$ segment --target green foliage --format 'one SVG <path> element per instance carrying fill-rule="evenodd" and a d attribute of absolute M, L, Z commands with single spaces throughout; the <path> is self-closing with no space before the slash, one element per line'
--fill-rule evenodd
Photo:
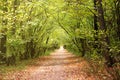
<path fill-rule="evenodd" d="M 118 0 L 99 0 L 95 3 L 98 3 L 96 4 L 93 2 L 97 0 L 0 0 L 0 64 L 6 63 L 8 65 L 14 65 L 18 63 L 18 61 L 39 57 L 41 55 L 49 55 L 49 51 L 53 51 L 55 49 L 59 48 L 60 44 L 65 46 L 65 48 L 79 56 L 83 56 L 91 59 L 96 63 L 100 63 L 100 65 L 103 65 L 103 63 L 108 62 L 114 67 L 116 65 L 120 64 L 120 58 L 119 60 L 120 54 L 120 28 L 119 23 L 120 19 L 119 14 L 120 14 L 119 9 L 119 4 L 120 4 Z M 95 23 L 96 23 L 98 29 L 95 29 Z M 119 76 L 119 72 L 116 72 L 116 75 L 118 74 Z M 95 21 L 95 17 L 97 17 L 97 20 Z M 115 68 L 115 72 L 118 69 L 116 68 Z M 102 21 L 101 18 L 105 18 Z M 103 26 L 102 23 L 106 23 Z M 98 2 L 101 1 L 103 2 Z M 98 11 L 101 10 L 103 11 Z"/>
<path fill-rule="evenodd" d="M 25 67 L 31 64 L 34 64 L 35 61 L 31 59 L 32 60 L 28 60 L 18 61 L 16 65 L 17 66 L 12 66 L 0 65 L 0 73 L 3 73 L 3 76 L 5 74 L 9 74 L 7 73 L 20 70 L 27 68 Z M 20 64 L 21 64 L 21 65 L 20 66 Z"/>
<path fill-rule="evenodd" d="M 120 61 L 119 57 L 120 55 L 120 44 L 119 46 L 120 41 L 119 30 L 120 32 L 119 23 L 119 1 L 117 0 L 106 0 L 101 2 L 96 4 L 97 10 L 96 10 L 94 2 L 94 0 L 1 0 L 0 3 L 0 57 L 0 63 L 6 63 L 9 65 L 13 63 L 16 64 L 16 62 L 21 60 L 38 57 L 38 56 L 43 55 L 52 50 L 59 48 L 60 45 L 65 45 L 65 48 L 79 55 L 88 57 L 92 59 L 97 59 L 101 61 L 100 58 L 104 58 L 112 64 L 119 63 Z M 95 21 L 94 16 L 98 17 L 96 22 L 98 30 L 95 29 Z M 103 28 L 102 24 L 103 20 L 101 20 L 101 16 L 102 17 L 104 18 L 105 28 Z M 103 8 L 103 13 L 101 14 L 99 10 L 102 10 Z M 110 57 L 107 60 L 106 57 Z M 100 6 L 98 5 L 103 4 Z"/>
<path fill-rule="evenodd" d="M 40 56 L 38 55 L 44 54 L 47 49 L 51 48 L 55 49 L 54 48 L 58 47 L 58 44 L 54 42 L 55 43 L 48 43 L 47 39 L 51 34 L 51 33 L 54 29 L 53 20 L 53 18 L 50 11 L 52 6 L 51 4 L 51 7 L 48 6 L 49 2 L 43 1 L 38 1 L 40 2 L 34 1 L 24 1 L 14 0 L 9 1 L 5 0 L 7 1 L 0 2 L 2 4 L 0 10 L 1 15 L 0 16 L 2 18 L 0 18 L 2 22 L 0 24 L 1 25 L 0 29 L 0 34 L 6 34 L 7 36 L 6 44 L 7 50 L 5 54 L 0 53 L 0 57 L 4 56 L 5 57 L 5 61 L 8 65 L 12 63 L 11 61 L 14 60 L 15 62 L 18 60 L 30 58 Z M 3 10 L 2 6 L 8 8 L 6 9 L 8 10 Z M 5 25 L 3 25 L 5 19 L 6 23 Z M 7 29 L 6 31 L 4 30 L 4 26 Z M 1 19 L 4 18 L 4 20 Z M 4 31 L 1 31 L 3 29 Z M 13 2 L 15 1 L 15 3 Z M 4 12 L 6 11 L 6 13 Z M 51 26 L 52 24 L 53 26 Z"/>

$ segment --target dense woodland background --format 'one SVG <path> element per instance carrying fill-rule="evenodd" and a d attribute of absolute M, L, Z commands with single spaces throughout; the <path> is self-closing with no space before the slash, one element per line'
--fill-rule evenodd
<path fill-rule="evenodd" d="M 70 51 L 76 54 L 77 55 L 99 62 L 99 64 L 104 63 L 108 67 L 112 67 L 116 73 L 116 74 L 119 78 L 120 74 L 120 69 L 119 71 L 118 67 L 120 64 L 120 1 L 118 0 L 0 0 L 0 65 L 6 64 L 7 65 L 16 65 L 18 61 L 35 58 L 40 56 L 46 54 L 47 51 L 52 50 L 59 48 L 60 45 L 64 45 L 65 48 Z"/>

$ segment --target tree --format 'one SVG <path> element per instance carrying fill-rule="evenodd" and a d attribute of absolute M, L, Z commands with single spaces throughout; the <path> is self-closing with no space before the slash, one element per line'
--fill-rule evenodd
<path fill-rule="evenodd" d="M 1 35 L 0 40 L 0 54 L 5 54 L 4 55 L 6 54 L 6 47 L 7 37 L 6 33 L 7 31 L 7 27 L 8 21 L 5 15 L 6 15 L 8 11 L 7 4 L 7 0 L 3 0 L 2 4 L 3 2 L 2 9 L 2 14 L 3 12 L 2 17 L 2 18 L 1 22 L 2 20 L 1 24 L 3 25 L 0 25 L 4 28 L 1 28 L 0 33 L 1 34 L 0 37 Z M 1 56 L 2 55 L 0 55 L 0 56 Z M 3 57 L 2 58 L 3 60 Z M 4 58 L 4 60 L 5 60 L 5 59 Z"/>

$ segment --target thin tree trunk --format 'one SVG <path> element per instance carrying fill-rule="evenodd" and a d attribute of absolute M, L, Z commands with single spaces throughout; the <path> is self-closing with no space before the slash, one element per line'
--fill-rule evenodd
<path fill-rule="evenodd" d="M 46 42 L 46 46 L 48 44 L 49 40 L 50 37 L 48 35 Z M 45 54 L 48 48 L 48 46 L 44 49 L 44 52 Z"/>
<path fill-rule="evenodd" d="M 120 1 L 118 0 L 117 0 L 115 4 L 116 6 L 116 15 L 117 21 L 116 19 L 117 23 L 117 34 L 120 41 Z"/>
<path fill-rule="evenodd" d="M 13 21 L 12 34 L 14 35 L 16 31 L 16 12 L 17 8 L 18 4 L 17 6 L 18 0 L 14 0 L 13 5 Z"/>
<path fill-rule="evenodd" d="M 86 41 L 85 43 L 86 39 L 80 39 L 81 43 L 82 51 L 82 57 L 84 57 L 86 52 Z"/>
<path fill-rule="evenodd" d="M 94 47 L 95 49 L 98 48 L 98 26 L 97 22 L 98 22 L 97 18 L 98 18 L 96 14 L 94 14 L 94 28 L 95 32 L 94 37 L 95 38 L 94 42 L 95 40 L 94 44 L 95 42 Z M 94 9 L 96 13 L 97 11 L 97 0 L 94 0 Z"/>

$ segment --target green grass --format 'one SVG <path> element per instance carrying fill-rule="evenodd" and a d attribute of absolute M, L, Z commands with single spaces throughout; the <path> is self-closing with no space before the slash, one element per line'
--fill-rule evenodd
<path fill-rule="evenodd" d="M 12 72 L 22 70 L 26 68 L 26 66 L 34 62 L 31 58 L 30 60 L 24 60 L 20 62 L 21 61 L 17 62 L 16 61 L 16 65 L 12 65 L 8 66 L 4 64 L 5 65 L 0 65 L 0 74 L 4 75 L 5 74 L 9 72 Z"/>

